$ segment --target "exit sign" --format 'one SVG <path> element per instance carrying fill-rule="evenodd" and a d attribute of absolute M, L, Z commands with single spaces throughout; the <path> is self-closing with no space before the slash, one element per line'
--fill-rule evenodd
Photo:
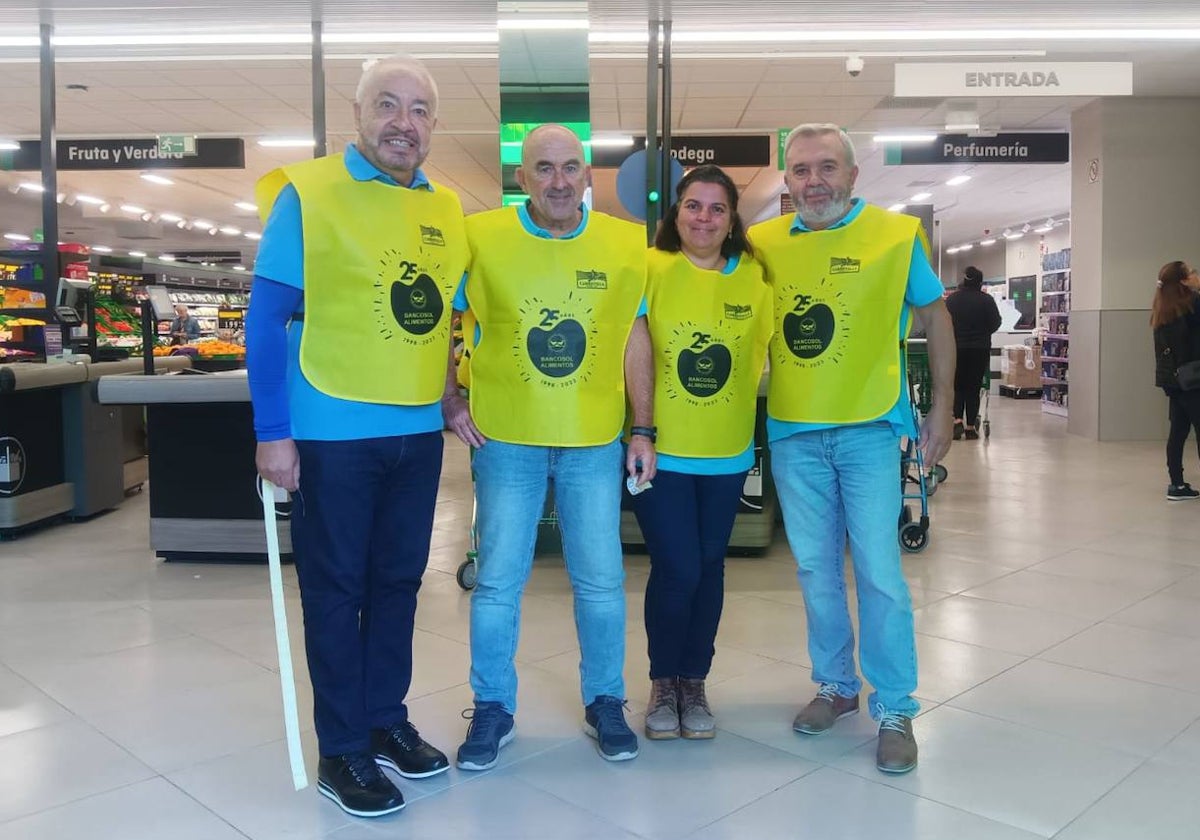
<path fill-rule="evenodd" d="M 158 135 L 157 140 L 159 155 L 196 155 L 196 138 L 191 135 Z"/>

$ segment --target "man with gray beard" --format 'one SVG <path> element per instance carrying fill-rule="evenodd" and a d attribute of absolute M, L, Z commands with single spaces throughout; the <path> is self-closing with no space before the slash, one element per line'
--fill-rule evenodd
<path fill-rule="evenodd" d="M 825 732 L 840 718 L 858 712 L 861 684 L 856 668 L 843 562 L 848 535 L 858 596 L 863 673 L 875 689 L 867 704 L 879 727 L 876 765 L 884 773 L 905 773 L 916 767 L 918 751 L 911 724 L 920 707 L 912 695 L 918 683 L 911 597 L 900 566 L 897 521 L 901 508 L 899 437 L 916 438 L 926 463 L 935 464 L 947 451 L 951 438 L 955 344 L 952 324 L 942 298 L 943 286 L 930 265 L 918 219 L 882 210 L 851 196 L 858 173 L 851 139 L 834 124 L 804 124 L 791 131 L 785 145 L 785 183 L 797 210 L 794 218 L 784 217 L 755 226 L 749 233 L 774 291 L 776 330 L 772 343 L 767 427 L 775 480 L 806 606 L 809 652 L 818 693 L 794 720 L 792 729 L 809 737 Z M 933 385 L 932 406 L 919 435 L 908 397 L 903 346 L 913 313 L 927 333 Z"/>

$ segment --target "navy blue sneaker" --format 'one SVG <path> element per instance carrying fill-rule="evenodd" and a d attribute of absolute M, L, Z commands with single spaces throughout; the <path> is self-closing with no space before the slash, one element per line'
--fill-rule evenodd
<path fill-rule="evenodd" d="M 597 741 L 597 748 L 603 758 L 610 761 L 619 761 L 630 760 L 638 756 L 638 741 L 636 736 L 626 723 L 624 712 L 624 701 L 615 697 L 601 695 L 586 707 L 584 731 Z"/>
<path fill-rule="evenodd" d="M 457 767 L 466 770 L 486 770 L 496 766 L 500 749 L 514 739 L 515 733 L 513 716 L 505 711 L 499 702 L 477 702 L 472 710 L 463 711 L 463 718 L 471 721 L 465 741 L 460 747 L 457 754 Z"/>

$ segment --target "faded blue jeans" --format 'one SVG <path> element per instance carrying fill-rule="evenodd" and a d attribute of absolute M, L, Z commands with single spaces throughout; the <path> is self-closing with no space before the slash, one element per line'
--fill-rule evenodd
<path fill-rule="evenodd" d="M 604 446 L 569 448 L 526 446 L 490 440 L 476 453 L 473 461 L 479 536 L 478 578 L 471 600 L 471 683 L 476 702 L 499 701 L 510 714 L 516 711 L 517 678 L 514 658 L 517 650 L 523 589 L 530 572 L 537 533 L 549 482 L 553 482 L 566 566 L 574 594 L 574 614 L 581 655 L 582 698 L 585 706 L 602 694 L 624 699 L 625 603 L 623 561 L 619 530 L 623 449 L 619 440 Z"/>
<path fill-rule="evenodd" d="M 876 690 L 867 700 L 873 718 L 883 711 L 914 717 L 921 708 L 912 695 L 917 685 L 917 667 L 911 596 L 901 568 L 897 530 L 901 504 L 899 440 L 886 421 L 798 433 L 771 443 L 772 468 L 807 613 L 808 647 L 815 682 L 836 684 L 839 696 L 854 696 L 862 689 L 855 666 L 853 630 L 849 618 L 843 556 L 848 533 L 857 592 L 862 672 Z"/>

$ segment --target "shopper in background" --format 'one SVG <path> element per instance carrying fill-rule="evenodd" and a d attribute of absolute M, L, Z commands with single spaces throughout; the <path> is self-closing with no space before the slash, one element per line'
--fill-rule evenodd
<path fill-rule="evenodd" d="M 774 292 L 776 331 L 772 341 L 767 420 L 774 476 L 806 606 L 809 652 L 819 693 L 797 716 L 792 728 L 809 736 L 826 731 L 838 718 L 859 711 L 859 687 L 844 576 L 844 548 L 848 533 L 856 582 L 863 672 L 875 689 L 867 703 L 879 726 L 876 762 L 880 771 L 903 774 L 917 765 L 917 752 L 911 720 L 920 707 L 914 697 L 917 672 L 911 597 L 901 570 L 896 524 L 901 508 L 899 436 L 918 436 L 907 392 L 901 341 L 907 336 L 911 311 L 926 330 L 932 377 L 932 406 L 917 440 L 926 464 L 938 463 L 951 441 L 955 350 L 953 328 L 942 298 L 942 285 L 929 263 L 918 219 L 884 211 L 851 196 L 858 172 L 852 142 L 835 124 L 806 124 L 793 129 L 785 143 L 785 182 L 796 206 L 796 215 L 758 224 L 750 234 Z"/>
<path fill-rule="evenodd" d="M 771 295 L 738 214 L 738 193 L 733 180 L 717 166 L 705 165 L 688 171 L 676 188 L 678 200 L 668 210 L 649 255 L 647 287 L 648 319 L 654 354 L 654 415 L 658 428 L 658 470 L 653 486 L 633 498 L 633 507 L 650 554 L 651 568 L 644 606 L 652 688 L 645 721 L 646 737 L 706 739 L 715 736 L 715 721 L 707 701 L 705 683 L 711 665 L 724 596 L 724 560 L 748 469 L 755 463 L 754 434 L 757 393 L 773 323 Z"/>
<path fill-rule="evenodd" d="M 553 482 L 566 566 L 574 594 L 586 731 L 595 739 L 602 758 L 614 761 L 635 758 L 639 743 L 624 719 L 625 594 L 619 530 L 622 450 L 621 436 L 627 385 L 635 424 L 625 463 L 630 477 L 651 480 L 655 473 L 652 354 L 643 306 L 646 254 L 642 228 L 586 208 L 581 202 L 590 177 L 581 142 L 568 128 L 553 124 L 540 126 L 525 137 L 517 180 L 530 197 L 526 204 L 473 215 L 466 222 L 472 257 L 469 275 L 455 309 L 472 309 L 480 336 L 471 354 L 469 406 L 459 395 L 453 369 L 447 372 L 444 405 L 447 425 L 473 448 L 479 539 L 478 580 L 471 597 L 471 683 L 475 700 L 471 723 L 456 760 L 461 769 L 482 770 L 495 766 L 500 748 L 513 739 L 517 694 L 516 655 L 522 592 L 528 576 L 549 482 Z"/>
<path fill-rule="evenodd" d="M 1151 324 L 1153 331 L 1156 361 L 1155 384 L 1163 389 L 1168 398 L 1170 427 L 1166 448 L 1166 457 L 1170 483 L 1167 490 L 1167 499 L 1171 501 L 1197 499 L 1200 493 L 1183 480 L 1183 453 L 1190 428 L 1195 428 L 1198 451 L 1200 451 L 1200 388 L 1184 389 L 1177 373 L 1180 367 L 1192 362 L 1200 362 L 1200 276 L 1182 260 L 1165 264 L 1160 270 L 1152 305 Z"/>
<path fill-rule="evenodd" d="M 957 363 L 955 372 L 953 414 L 954 420 L 953 439 L 978 440 L 977 422 L 984 378 L 989 370 L 991 355 L 991 336 L 999 329 L 1002 319 L 994 297 L 982 290 L 983 274 L 976 266 L 967 266 L 960 287 L 945 300 L 953 323 L 957 352 Z"/>
<path fill-rule="evenodd" d="M 423 63 L 395 55 L 368 65 L 359 83 L 354 108 L 358 137 L 343 153 L 287 166 L 261 179 L 257 203 L 266 215 L 247 323 L 247 356 L 261 476 L 293 492 L 292 541 L 300 589 L 319 752 L 318 789 L 353 816 L 379 816 L 404 807 L 401 791 L 380 771 L 380 764 L 412 779 L 446 771 L 447 756 L 425 742 L 408 718 L 405 698 L 411 682 L 413 632 L 417 593 L 427 564 L 443 448 L 440 400 L 444 384 L 452 297 L 466 267 L 467 251 L 460 200 L 453 191 L 429 181 L 421 170 L 436 122 L 438 91 Z"/>
<path fill-rule="evenodd" d="M 180 345 L 199 338 L 201 333 L 200 325 L 197 319 L 189 314 L 189 308 L 184 304 L 174 304 L 175 317 L 170 323 L 170 334 L 172 338 L 172 344 Z"/>

